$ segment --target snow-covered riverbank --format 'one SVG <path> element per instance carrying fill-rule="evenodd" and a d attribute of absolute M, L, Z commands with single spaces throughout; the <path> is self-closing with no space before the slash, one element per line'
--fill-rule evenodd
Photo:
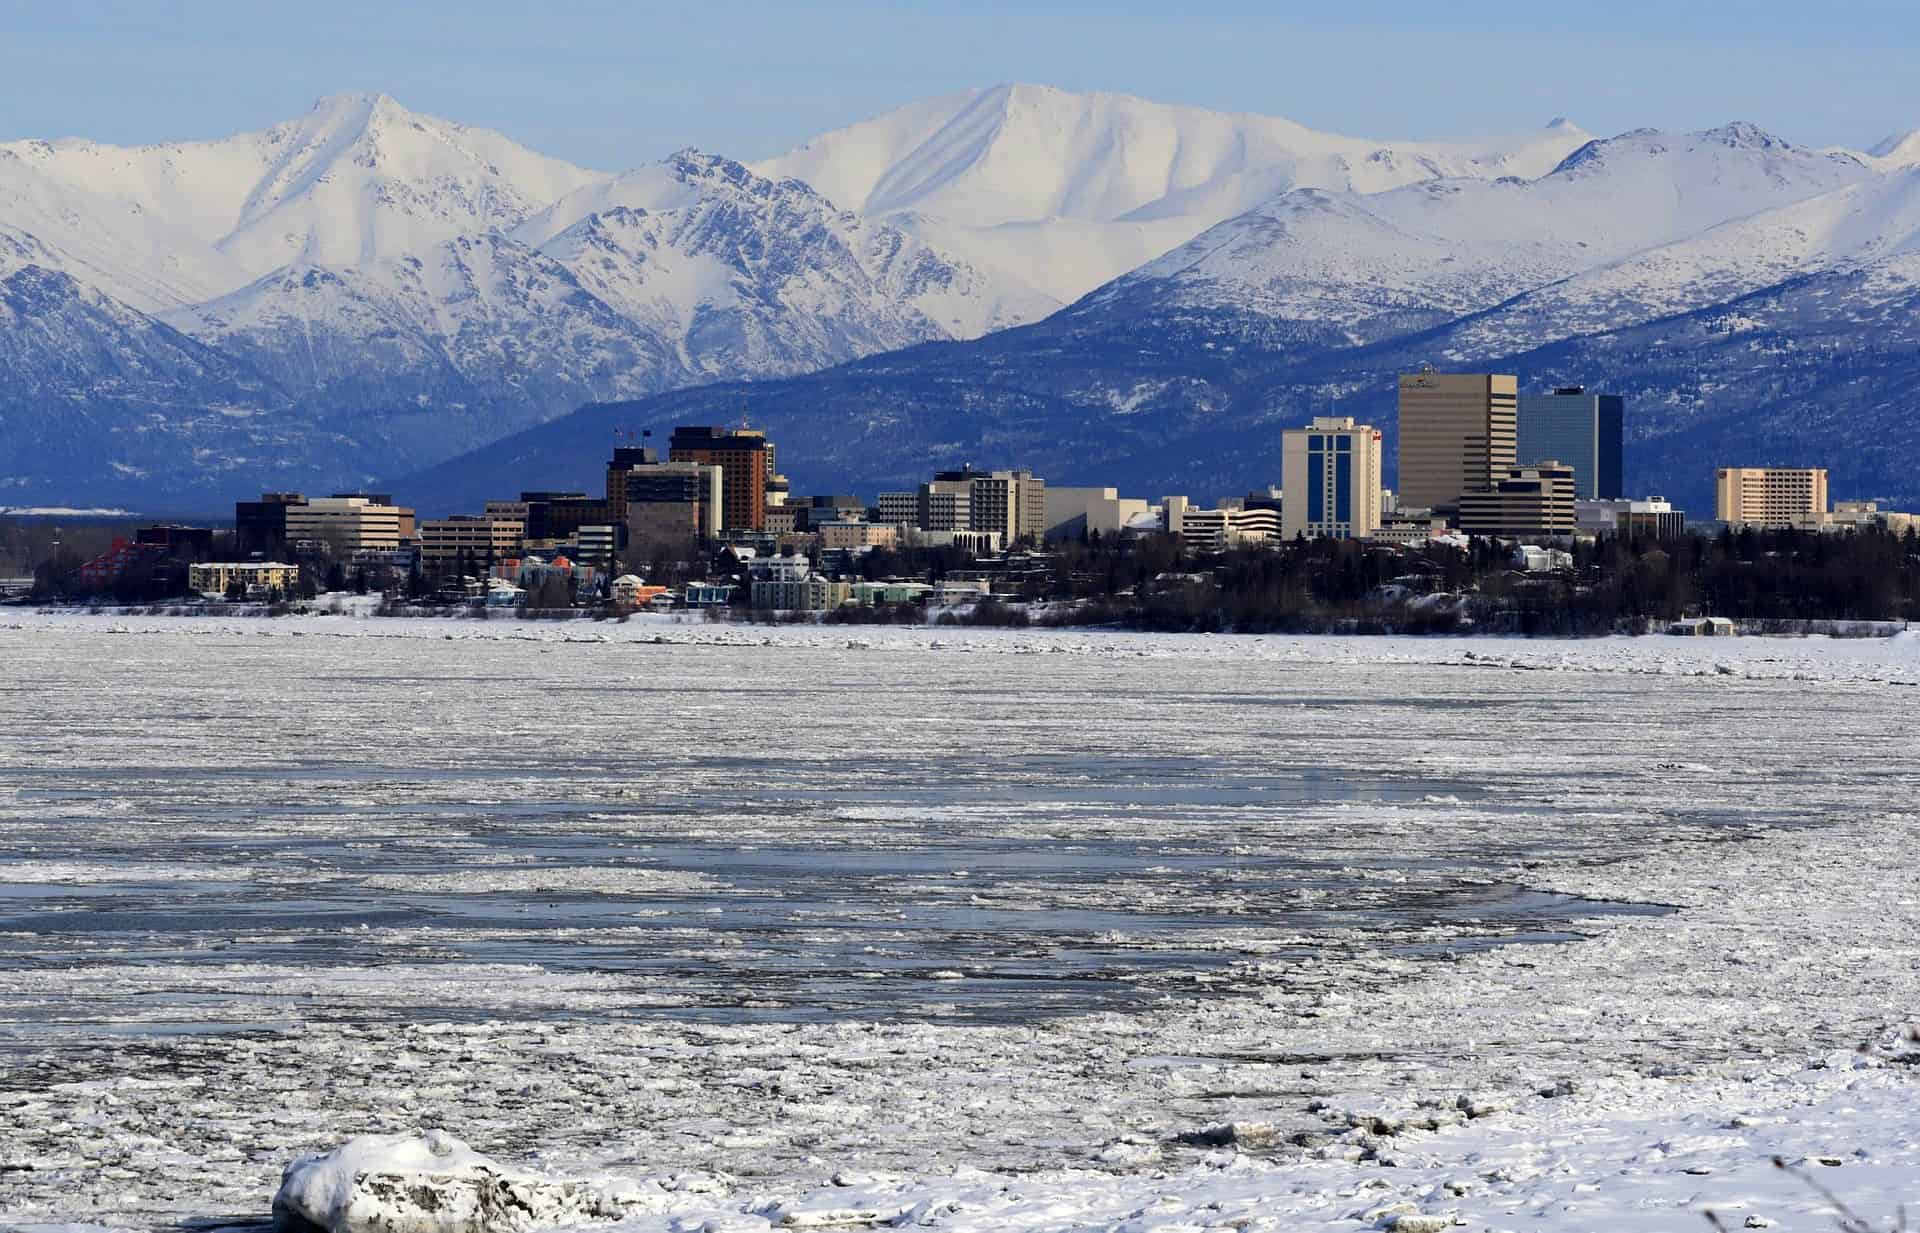
<path fill-rule="evenodd" d="M 191 1216 L 263 1214 L 283 1163 L 360 1132 L 442 1127 L 505 1162 L 559 1177 L 618 1177 L 635 1227 L 689 1229 L 891 1221 L 946 1229 L 1387 1227 L 1409 1213 L 1496 1229 L 1699 1229 L 1704 1205 L 1787 1228 L 1821 1228 L 1819 1197 L 1768 1161 L 1784 1155 L 1880 1219 L 1920 1196 L 1920 1089 L 1897 1030 L 1920 1009 L 1920 833 L 1907 714 L 1920 657 L 1913 643 L 1238 639 L 1011 632 L 760 630 L 631 622 L 578 646 L 579 628 L 338 620 L 240 622 L 225 631 L 157 617 L 0 630 L 0 655 L 21 666 L 0 698 L 0 802 L 12 967 L 0 975 L 8 1071 L 0 1086 L 0 1221 L 152 1226 Z M 879 1017 L 798 1015 L 812 985 L 779 984 L 793 1010 L 699 1021 L 688 976 L 726 962 L 764 991 L 777 962 L 728 957 L 819 941 L 682 920 L 651 930 L 631 905 L 699 913 L 751 887 L 720 863 L 674 857 L 662 837 L 694 832 L 781 851 L 806 841 L 845 860 L 902 841 L 954 853 L 916 882 L 1009 922 L 1039 907 L 1060 923 L 1012 934 L 1034 959 L 979 951 L 933 966 L 962 933 L 874 938 L 961 998 L 1022 963 L 1045 968 L 1085 928 L 1113 929 L 1109 967 L 1172 943 L 1182 895 L 1221 907 L 1226 967 L 1140 968 L 1150 997 L 1106 1010 L 965 1023 L 912 1000 Z M 32 910 L 94 911 L 102 889 L 137 900 L 185 884 L 340 891 L 388 911 L 426 878 L 441 922 L 243 919 L 176 939 L 38 924 Z M 480 900 L 530 906 L 547 887 L 604 916 L 567 925 L 588 962 L 556 967 L 535 949 L 479 963 L 463 946 L 534 946 L 536 933 L 444 912 Z M 646 846 L 587 859 L 493 847 L 486 825 L 536 793 L 567 807 L 551 828 Z M 1525 946 L 1527 919 L 1444 911 L 1443 880 L 1565 898 L 1578 943 Z M 1140 867 L 1069 885 L 1063 874 L 1117 833 L 1155 845 Z M 706 758 L 728 729 L 787 782 L 762 794 L 728 787 L 753 771 Z M 1314 884 L 1247 880 L 1263 861 L 1320 870 L 1366 911 L 1301 898 Z M 1036 879 L 948 847 L 959 832 L 1044 856 Z M 351 714 L 370 722 L 310 768 L 301 743 Z M 920 911 L 872 881 L 828 913 Z M 922 792 L 958 782 L 954 748 L 994 752 L 961 800 Z M 1674 904 L 1672 914 L 1580 915 L 1579 901 Z M 622 976 L 626 955 L 665 946 L 686 958 Z M 1074 924 L 1094 910 L 1134 914 L 1126 926 Z M 157 1020 L 117 1029 L 90 1005 Z M 246 806 L 260 782 L 277 784 L 274 810 Z M 515 770 L 533 750 L 553 784 Z M 358 932 L 362 962 L 329 957 Z M 457 874 L 406 854 L 469 862 Z"/>

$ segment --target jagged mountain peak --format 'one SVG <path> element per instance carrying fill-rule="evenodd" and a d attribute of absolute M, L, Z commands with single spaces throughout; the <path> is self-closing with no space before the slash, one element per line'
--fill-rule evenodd
<path fill-rule="evenodd" d="M 1753 123 L 1745 121 L 1735 121 L 1694 135 L 1701 139 L 1717 141 L 1728 146 L 1738 148 L 1776 150 L 1787 150 L 1795 148 L 1787 141 Z"/>
<path fill-rule="evenodd" d="M 1815 167 L 1839 161 L 1860 164 L 1859 156 L 1845 152 L 1818 151 L 1796 145 L 1750 122 L 1737 121 L 1714 128 L 1693 132 L 1675 132 L 1652 128 L 1637 128 L 1612 137 L 1589 140 L 1564 158 L 1549 175 L 1580 174 L 1615 160 L 1641 160 L 1667 158 L 1704 159 L 1742 159 L 1755 154 L 1774 161 L 1769 165 Z"/>

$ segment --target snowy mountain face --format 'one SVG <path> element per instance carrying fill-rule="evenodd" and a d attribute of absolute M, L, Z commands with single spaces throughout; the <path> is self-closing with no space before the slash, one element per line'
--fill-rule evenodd
<path fill-rule="evenodd" d="M 411 113 L 383 95 L 328 98 L 301 120 L 222 140 L 124 149 L 75 140 L 0 143 L 0 496 L 17 503 L 222 505 L 247 488 L 343 486 L 402 475 L 519 432 L 511 451 L 465 457 L 443 473 L 454 486 L 486 472 L 486 460 L 548 459 L 555 474 L 519 478 L 572 487 L 594 472 L 609 412 L 566 414 L 583 403 L 619 407 L 620 423 L 753 413 L 794 435 L 782 453 L 791 470 L 858 491 L 924 470 L 929 456 L 1042 463 L 1066 479 L 1216 493 L 1270 481 L 1271 432 L 1338 401 L 1387 425 L 1379 394 L 1396 365 L 1496 363 L 1650 398 L 1634 429 L 1648 460 L 1662 438 L 1727 423 L 1756 381 L 1773 391 L 1771 440 L 1792 437 L 1785 399 L 1891 417 L 1906 360 L 1920 222 L 1920 134 L 1896 135 L 1867 152 L 1802 149 L 1744 123 L 1687 135 L 1643 130 L 1597 141 L 1564 120 L 1507 138 L 1457 143 L 1386 143 L 1315 132 L 1284 120 L 1013 85 L 918 102 L 752 167 L 695 150 L 612 176 L 526 151 L 501 135 Z M 1685 397 L 1644 384 L 1682 344 L 1708 354 Z M 1836 354 L 1864 374 L 1853 388 L 1806 356 Z M 1792 386 L 1766 382 L 1765 362 L 1794 369 Z"/>
<path fill-rule="evenodd" d="M 804 180 L 844 206 L 896 223 L 983 268 L 1015 272 L 1064 303 L 1178 246 L 1205 229 L 1293 188 L 1373 193 L 1434 178 L 1536 177 L 1550 170 L 1589 136 L 1562 119 L 1538 131 L 1476 143 L 1386 143 L 1316 132 L 1281 118 L 1220 113 L 1109 94 L 1074 94 L 1039 86 L 1009 85 L 925 101 L 820 138 L 755 169 Z"/>
<path fill-rule="evenodd" d="M 306 423 L 318 438 L 375 442 L 399 458 L 445 456 L 597 399 L 635 396 L 708 380 L 796 373 L 927 340 L 971 337 L 1052 311 L 1055 303 L 1012 279 L 992 280 L 899 229 L 842 211 L 804 183 L 767 180 L 726 159 L 691 151 L 617 178 L 535 155 L 497 135 L 406 112 L 384 96 L 325 99 L 305 120 L 221 141 L 125 150 L 84 142 L 19 142 L 0 148 L 0 275 L 25 268 L 65 274 L 124 317 L 205 343 L 247 374 L 255 411 Z M 70 371 L 54 334 L 21 332 L 9 357 L 17 384 L 38 386 Z M 13 454 L 0 442 L 0 476 L 22 483 L 39 462 L 24 436 Z M 171 398 L 190 405 L 197 394 L 184 385 Z M 84 382 L 61 396 L 88 397 Z"/>
<path fill-rule="evenodd" d="M 1295 189 L 1198 235 L 1194 240 L 1101 289 L 1094 298 L 1117 309 L 1133 302 L 1140 312 L 1227 305 L 1256 318 L 1278 318 L 1340 328 L 1352 344 L 1370 341 L 1485 310 L 1514 296 L 1689 237 L 1734 219 L 1877 178 L 1861 156 L 1796 148 L 1743 124 L 1704 132 L 1677 136 L 1643 130 L 1584 145 L 1536 180 L 1442 178 L 1371 195 Z"/>
<path fill-rule="evenodd" d="M 898 231 L 842 213 L 802 183 L 767 181 L 722 158 L 686 150 L 665 162 L 570 194 L 514 229 L 444 240 L 418 253 L 353 266 L 299 262 L 213 302 L 165 314 L 165 320 L 246 360 L 284 386 L 316 390 L 335 408 L 374 410 L 403 391 L 449 405 L 503 404 L 494 426 L 502 434 L 582 402 L 644 394 L 720 378 L 789 374 L 927 340 L 974 335 L 1000 324 L 1001 304 L 977 275 Z"/>
<path fill-rule="evenodd" d="M 516 225 L 544 204 L 605 177 L 526 150 L 500 135 L 409 112 L 384 94 L 324 98 L 300 120 L 216 141 L 124 148 L 77 140 L 0 143 L 0 223 L 28 232 L 61 257 L 63 269 L 134 308 L 150 312 L 205 301 L 291 263 L 354 264 L 412 253 L 455 236 Z"/>
<path fill-rule="evenodd" d="M 577 470 L 565 444 L 600 422 L 690 423 L 750 396 L 783 446 L 783 465 L 833 486 L 869 487 L 911 479 L 933 457 L 1033 466 L 1058 483 L 1119 484 L 1137 494 L 1227 495 L 1274 482 L 1279 429 L 1338 409 L 1394 433 L 1394 375 L 1428 360 L 1452 369 L 1520 372 L 1525 390 L 1577 383 L 1628 397 L 1628 487 L 1665 493 L 1697 513 L 1711 508 L 1713 467 L 1743 462 L 1830 466 L 1836 492 L 1920 506 L 1911 460 L 1920 440 L 1910 401 L 1920 370 L 1920 171 L 1891 155 L 1801 149 L 1745 124 L 1691 134 L 1636 132 L 1584 144 L 1535 180 L 1440 178 L 1372 194 L 1297 188 L 1223 223 L 1042 322 L 960 345 L 894 352 L 770 386 L 681 390 L 633 405 L 591 407 L 512 442 L 514 465 Z M 419 479 L 453 493 L 472 457 Z"/>

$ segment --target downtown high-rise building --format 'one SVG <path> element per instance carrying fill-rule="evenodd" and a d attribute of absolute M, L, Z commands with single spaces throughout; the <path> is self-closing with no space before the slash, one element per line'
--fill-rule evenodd
<path fill-rule="evenodd" d="M 1366 538 L 1379 528 L 1381 521 L 1381 434 L 1371 426 L 1358 424 L 1350 417 L 1316 417 L 1309 427 L 1284 430 L 1282 438 L 1282 469 L 1281 538 L 1288 540 L 1303 535 L 1309 538 Z"/>
<path fill-rule="evenodd" d="M 1398 386 L 1397 494 L 1399 507 L 1457 512 L 1462 493 L 1485 490 L 1516 463 L 1517 377 L 1507 374 L 1447 374 L 1428 369 L 1400 376 Z"/>
<path fill-rule="evenodd" d="M 1591 393 L 1580 386 L 1557 387 L 1551 394 L 1523 394 L 1518 401 L 1516 440 L 1517 463 L 1524 466 L 1552 460 L 1572 469 L 1577 499 L 1620 499 L 1624 494 L 1622 459 L 1624 400 L 1621 396 Z"/>
<path fill-rule="evenodd" d="M 723 480 L 721 529 L 761 531 L 765 529 L 768 487 L 775 474 L 774 447 L 761 430 L 700 426 L 676 426 L 669 440 L 669 461 L 698 463 L 721 468 Z"/>

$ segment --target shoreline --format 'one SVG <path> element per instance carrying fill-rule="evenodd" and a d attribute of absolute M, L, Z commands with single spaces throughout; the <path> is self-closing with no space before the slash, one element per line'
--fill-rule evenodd
<path fill-rule="evenodd" d="M 1498 871 L 1531 891 L 1682 908 L 1672 915 L 1587 918 L 1567 945 L 1497 945 L 1407 959 L 1358 930 L 1331 931 L 1351 952 L 1245 959 L 1257 995 L 1022 1025 L 832 1024 L 590 1027 L 512 1018 L 419 1026 L 318 1022 L 270 1039 L 166 1042 L 159 1071 L 52 1085 L 29 1097 L 72 1126 L 113 1118 L 157 1139 L 127 1160 L 181 1150 L 159 1128 L 186 1105 L 212 1100 L 206 1120 L 253 1128 L 244 1162 L 203 1153 L 179 1215 L 266 1210 L 258 1175 L 315 1146 L 311 1135 L 400 1129 L 422 1109 L 465 1110 L 449 1128 L 506 1162 L 560 1176 L 615 1173 L 647 1194 L 630 1228 L 765 1228 L 853 1210 L 964 1231 L 1075 1227 L 1296 1229 L 1376 1226 L 1397 1215 L 1515 1229 L 1699 1229 L 1704 1204 L 1807 1228 L 1819 1204 L 1767 1157 L 1842 1159 L 1821 1176 L 1877 1216 L 1920 1177 L 1911 1112 L 1919 1076 L 1887 1033 L 1920 998 L 1920 965 L 1906 942 L 1920 927 L 1909 875 L 1920 859 L 1920 819 L 1888 804 L 1906 772 L 1857 740 L 1883 718 L 1897 757 L 1899 716 L 1883 691 L 1920 651 L 1904 642 L 1679 641 L 1654 658 L 1643 640 L 1508 642 L 1492 655 L 1485 640 L 1188 637 L 921 631 L 862 639 L 804 627 L 764 637 L 651 642 L 652 628 L 604 644 L 609 652 L 685 646 L 755 674 L 741 648 L 794 649 L 892 676 L 891 654 L 1071 655 L 1128 662 L 1146 655 L 1223 674 L 1258 666 L 1276 691 L 1300 668 L 1335 666 L 1299 696 L 1330 696 L 1376 669 L 1425 672 L 1428 691 L 1473 698 L 1479 678 L 1428 669 L 1496 671 L 1488 686 L 1554 696 L 1570 677 L 1509 675 L 1539 670 L 1684 678 L 1606 685 L 1739 722 L 1819 700 L 1828 741 L 1788 776 L 1748 780 L 1740 753 L 1649 732 L 1569 786 L 1569 817 L 1583 784 L 1608 790 L 1608 807 L 1668 841 L 1616 860 L 1595 851 Z M 1471 771 L 1501 780 L 1543 754 L 1498 739 L 1422 749 L 1402 767 L 1441 781 Z M 0 631 L 8 655 L 74 636 L 76 658 L 112 645 L 106 623 L 58 621 Z M 1708 842 L 1690 803 L 1759 795 L 1752 842 Z M 273 636 L 369 637 L 406 664 L 408 639 L 353 631 L 370 623 L 302 618 L 273 624 Z M 1469 801 L 1396 810 L 1361 804 L 1370 826 L 1406 827 L 1488 809 Z M 129 632 L 239 638 L 262 629 L 196 627 L 121 620 Z M 90 1189 L 33 1217 L 107 1213 L 112 1194 Z M 994 1164 L 993 1136 L 1030 1162 L 1019 1170 Z M 32 1162 L 43 1187 L 81 1160 Z M 564 638 L 494 637 L 557 652 Z M 1073 670 L 1092 685 L 1109 669 L 1095 661 Z M 490 647 L 491 662 L 518 662 L 518 647 Z M 603 661 L 644 676 L 647 660 Z M 26 1116 L 8 1094 L 0 1118 Z"/>

